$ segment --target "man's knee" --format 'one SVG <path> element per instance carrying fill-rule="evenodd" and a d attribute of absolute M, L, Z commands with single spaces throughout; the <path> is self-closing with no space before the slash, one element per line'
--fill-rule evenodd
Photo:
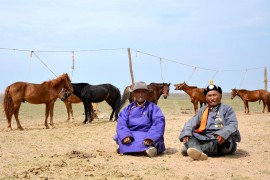
<path fill-rule="evenodd" d="M 236 142 L 232 141 L 226 141 L 221 145 L 219 146 L 218 153 L 222 155 L 228 155 L 232 154 L 236 151 L 237 147 L 237 146 Z"/>

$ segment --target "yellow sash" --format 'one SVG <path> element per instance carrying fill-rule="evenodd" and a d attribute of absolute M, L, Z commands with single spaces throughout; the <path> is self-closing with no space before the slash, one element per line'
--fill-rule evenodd
<path fill-rule="evenodd" d="M 200 124 L 199 128 L 195 130 L 195 132 L 200 133 L 204 130 L 205 130 L 207 122 L 209 111 L 209 110 L 210 109 L 208 105 L 207 107 L 204 111 L 202 115 Z"/>

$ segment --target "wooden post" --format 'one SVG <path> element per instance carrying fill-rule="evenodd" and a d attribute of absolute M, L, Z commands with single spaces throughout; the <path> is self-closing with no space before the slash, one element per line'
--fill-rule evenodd
<path fill-rule="evenodd" d="M 126 49 L 128 50 L 129 62 L 130 72 L 132 84 L 132 89 L 135 83 L 134 82 L 133 70 L 132 67 L 132 62 L 130 48 Z"/>
<path fill-rule="evenodd" d="M 265 90 L 267 91 L 268 84 L 267 75 L 267 68 L 265 65 L 264 72 L 264 78 Z"/>

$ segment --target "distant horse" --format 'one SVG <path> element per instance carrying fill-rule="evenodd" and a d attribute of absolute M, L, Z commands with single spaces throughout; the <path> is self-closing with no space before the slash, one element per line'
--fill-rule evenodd
<path fill-rule="evenodd" d="M 67 121 L 70 121 L 70 113 L 72 117 L 72 119 L 74 119 L 72 105 L 72 103 L 82 103 L 82 100 L 80 98 L 73 94 L 71 94 L 64 102 L 65 104 L 68 116 Z M 92 110 L 93 108 L 92 115 L 93 113 L 95 118 L 96 117 L 98 116 L 94 113 L 97 111 L 97 107 L 98 103 L 91 103 L 93 107 Z"/>
<path fill-rule="evenodd" d="M 194 105 L 194 109 L 195 115 L 198 111 L 198 102 L 200 103 L 200 107 L 203 107 L 201 106 L 206 105 L 206 98 L 204 94 L 204 88 L 199 88 L 196 86 L 189 86 L 184 82 L 182 83 L 173 85 L 175 86 L 175 90 L 182 90 L 188 94 L 190 96 L 191 100 L 191 101 Z"/>
<path fill-rule="evenodd" d="M 157 104 L 160 97 L 163 93 L 164 100 L 165 99 L 169 96 L 169 92 L 170 88 L 169 89 L 170 83 L 152 83 L 148 85 L 147 86 L 149 90 L 147 97 L 147 101 L 148 100 L 156 104 Z M 124 104 L 128 98 L 130 103 L 134 101 L 134 96 L 132 92 L 132 85 L 128 86 L 124 90 L 121 102 L 121 104 Z"/>
<path fill-rule="evenodd" d="M 267 104 L 268 108 L 268 112 L 270 112 L 270 96 L 268 91 L 260 89 L 261 90 L 255 90 L 251 91 L 244 89 L 237 89 L 233 88 L 231 92 L 231 99 L 232 99 L 237 95 L 242 99 L 244 103 L 245 113 L 249 114 L 249 107 L 248 102 L 254 102 L 262 100 L 263 102 L 263 108 L 262 112 L 264 113 Z"/>
<path fill-rule="evenodd" d="M 119 119 L 118 118 L 118 114 L 121 108 L 121 97 L 120 90 L 116 87 L 111 84 L 89 85 L 91 84 L 85 83 L 72 83 L 72 86 L 74 90 L 73 93 L 81 99 L 84 105 L 85 115 L 85 119 L 82 123 L 87 123 L 88 120 L 89 124 L 93 119 L 93 117 L 92 112 L 93 112 L 91 103 L 96 103 L 100 102 L 105 101 L 111 106 L 112 110 L 112 112 L 110 116 L 110 120 L 114 119 L 113 118 L 113 115 L 115 115 L 115 120 Z M 60 99 L 64 101 L 68 96 L 67 92 L 63 92 L 62 95 L 64 98 Z"/>
<path fill-rule="evenodd" d="M 36 84 L 24 82 L 16 82 L 7 87 L 5 91 L 3 102 L 3 107 L 8 124 L 7 128 L 11 130 L 11 123 L 12 115 L 14 114 L 17 124 L 18 129 L 23 130 L 23 128 L 20 123 L 18 116 L 19 116 L 19 110 L 22 102 L 26 101 L 32 104 L 46 104 L 45 122 L 45 126 L 48 130 L 49 127 L 47 121 L 49 113 L 50 115 L 50 124 L 52 127 L 54 126 L 53 121 L 53 114 L 54 104 L 57 99 L 60 95 L 61 90 L 65 89 L 67 91 L 71 93 L 74 91 L 71 85 L 71 81 L 67 73 L 60 76 L 52 80 L 43 82 L 42 84 Z"/>

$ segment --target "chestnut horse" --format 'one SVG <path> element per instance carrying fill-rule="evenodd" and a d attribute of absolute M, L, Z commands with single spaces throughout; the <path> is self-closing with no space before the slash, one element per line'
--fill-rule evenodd
<path fill-rule="evenodd" d="M 53 111 L 55 102 L 59 96 L 60 92 L 64 89 L 72 94 L 73 90 L 71 85 L 71 81 L 67 73 L 60 76 L 52 80 L 43 82 L 42 84 L 36 84 L 24 82 L 16 82 L 8 86 L 5 90 L 3 101 L 3 107 L 8 124 L 7 128 L 11 130 L 11 123 L 12 115 L 14 114 L 17 124 L 18 129 L 23 130 L 23 128 L 20 123 L 18 116 L 19 116 L 19 110 L 22 102 L 28 102 L 32 104 L 46 104 L 45 115 L 45 126 L 48 130 L 49 127 L 47 121 L 49 115 L 50 113 L 50 124 L 52 127 L 54 126 L 53 121 Z"/>
<path fill-rule="evenodd" d="M 270 112 L 270 95 L 268 91 L 260 89 L 259 90 L 255 90 L 251 91 L 244 89 L 237 89 L 233 88 L 231 92 L 231 99 L 232 99 L 237 95 L 242 99 L 244 103 L 245 113 L 249 114 L 249 107 L 248 102 L 255 102 L 259 100 L 259 103 L 262 99 L 263 103 L 263 108 L 262 113 L 264 113 L 267 104 L 268 108 L 268 112 Z"/>
<path fill-rule="evenodd" d="M 73 121 L 74 119 L 72 105 L 72 103 L 82 103 L 82 100 L 80 98 L 73 94 L 71 94 L 64 102 L 66 107 L 68 116 L 67 121 L 70 121 L 70 114 L 71 114 Z M 98 111 L 97 110 L 98 103 L 92 103 L 92 109 L 93 109 L 92 113 L 94 114 L 94 118 L 97 117 L 96 113 L 94 113 Z"/>
<path fill-rule="evenodd" d="M 189 86 L 184 82 L 182 83 L 173 85 L 175 86 L 175 90 L 182 90 L 188 94 L 190 96 L 191 100 L 191 101 L 194 105 L 194 109 L 195 115 L 198 111 L 198 102 L 200 103 L 200 107 L 203 107 L 201 106 L 206 105 L 206 98 L 204 94 L 204 88 L 199 88 L 196 86 Z"/>
<path fill-rule="evenodd" d="M 170 83 L 152 83 L 148 85 L 147 85 L 149 92 L 147 96 L 147 100 L 148 100 L 156 104 L 157 104 L 160 97 L 163 93 L 164 100 L 165 99 L 169 96 L 169 92 L 170 88 L 169 89 Z M 132 92 L 132 85 L 126 87 L 122 96 L 121 104 L 123 105 L 126 101 L 128 98 L 130 103 L 134 101 L 134 96 Z"/>

